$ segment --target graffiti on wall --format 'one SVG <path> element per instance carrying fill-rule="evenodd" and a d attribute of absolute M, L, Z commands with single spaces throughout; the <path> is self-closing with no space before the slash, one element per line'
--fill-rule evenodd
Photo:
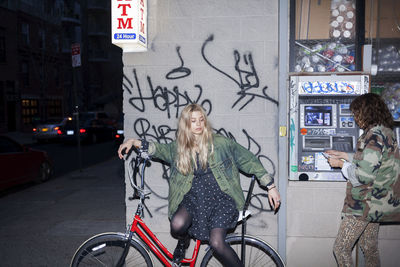
<path fill-rule="evenodd" d="M 127 91 L 130 96 L 128 101 L 133 108 L 140 112 L 146 112 L 146 105 L 151 105 L 158 110 L 167 113 L 168 118 L 174 117 L 178 118 L 181 109 L 191 103 L 200 103 L 210 115 L 212 109 L 211 100 L 202 98 L 203 91 L 202 86 L 198 84 L 194 85 L 195 93 L 190 94 L 187 90 L 180 90 L 178 86 L 174 86 L 173 88 L 167 88 L 166 86 L 158 85 L 154 85 L 152 79 L 148 74 L 147 78 L 147 85 L 150 90 L 145 95 L 144 93 L 135 68 L 132 68 L 133 81 L 124 74 L 123 79 L 123 88 Z"/>
<path fill-rule="evenodd" d="M 164 85 L 155 83 L 151 75 L 147 74 L 144 80 L 139 76 L 136 68 L 132 68 L 131 73 L 124 73 L 123 82 L 123 86 L 128 96 L 128 102 L 135 111 L 143 114 L 151 108 L 166 114 L 168 119 L 174 119 L 178 118 L 181 111 L 185 106 L 191 103 L 199 103 L 206 111 L 208 116 L 211 114 L 213 105 L 211 99 L 206 98 L 203 93 L 203 86 L 200 84 L 195 84 L 191 90 L 186 90 L 179 87 L 178 82 L 188 77 L 192 74 L 192 70 L 186 65 L 184 59 L 181 54 L 181 46 L 176 46 L 176 54 L 179 60 L 178 66 L 172 69 L 165 74 L 165 79 L 171 81 L 176 81 L 175 85 L 168 87 Z M 242 54 L 237 50 L 233 50 L 233 62 L 232 66 L 239 77 L 235 78 L 228 74 L 229 70 L 224 71 L 213 63 L 211 57 L 207 55 L 206 51 L 213 48 L 209 46 L 215 37 L 212 35 L 205 40 L 201 48 L 201 55 L 207 65 L 229 80 L 233 81 L 236 85 L 234 93 L 237 98 L 233 98 L 231 109 L 238 108 L 239 112 L 245 108 L 253 101 L 257 98 L 272 103 L 275 107 L 279 103 L 267 94 L 268 85 L 261 86 L 259 77 L 253 59 L 252 52 L 247 52 Z M 174 140 L 177 129 L 165 124 L 158 124 L 151 121 L 151 115 L 137 117 L 131 127 L 134 136 L 163 143 L 168 143 Z M 241 132 L 247 141 L 247 144 L 241 144 L 256 155 L 271 175 L 275 175 L 275 165 L 270 158 L 262 153 L 260 144 L 251 135 L 246 129 L 241 129 Z M 260 212 L 263 211 L 271 211 L 270 206 L 266 207 L 265 193 L 252 195 L 251 205 Z M 223 128 L 213 129 L 217 133 L 236 140 L 235 136 L 228 130 Z M 146 185 L 159 199 L 167 200 L 167 194 L 163 194 L 159 192 L 149 184 Z M 169 167 L 162 163 L 162 178 L 167 182 L 169 175 Z M 163 204 L 159 209 L 166 208 Z"/>
<path fill-rule="evenodd" d="M 247 106 L 251 102 L 256 98 L 261 98 L 271 102 L 278 106 L 278 101 L 277 101 L 270 97 L 267 93 L 268 86 L 264 86 L 260 92 L 260 86 L 259 79 L 253 60 L 252 53 L 248 52 L 243 54 L 243 61 L 241 58 L 241 54 L 236 50 L 233 51 L 234 59 L 234 67 L 240 79 L 236 79 L 230 75 L 226 72 L 216 66 L 211 61 L 206 55 L 205 51 L 208 44 L 214 40 L 214 36 L 211 34 L 203 44 L 201 50 L 202 56 L 205 61 L 209 66 L 222 74 L 234 82 L 238 86 L 239 90 L 237 93 L 238 97 L 236 101 L 233 103 L 232 108 L 234 108 L 239 102 L 243 102 L 238 110 L 241 110 Z"/>

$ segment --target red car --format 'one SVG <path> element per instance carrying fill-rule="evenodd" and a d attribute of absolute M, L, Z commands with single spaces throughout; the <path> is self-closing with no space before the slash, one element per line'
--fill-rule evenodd
<path fill-rule="evenodd" d="M 38 182 L 43 182 L 47 180 L 51 177 L 53 170 L 52 162 L 46 152 L 29 148 L 16 142 L 12 139 L 6 136 L 0 136 L 0 190 L 4 190 L 13 186 L 33 181 Z"/>

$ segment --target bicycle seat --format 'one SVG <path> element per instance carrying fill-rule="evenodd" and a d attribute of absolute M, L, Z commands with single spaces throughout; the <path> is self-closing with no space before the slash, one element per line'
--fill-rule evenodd
<path fill-rule="evenodd" d="M 246 210 L 244 216 L 243 215 L 243 211 L 239 211 L 239 213 L 238 222 L 242 221 L 244 217 L 245 218 L 248 218 L 251 214 L 252 213 L 251 210 Z"/>

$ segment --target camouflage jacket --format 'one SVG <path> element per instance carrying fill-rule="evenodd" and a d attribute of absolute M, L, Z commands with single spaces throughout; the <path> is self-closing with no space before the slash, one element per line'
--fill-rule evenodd
<path fill-rule="evenodd" d="M 359 218 L 373 222 L 377 222 L 400 221 L 400 179 L 398 179 L 400 172 L 400 157 L 398 144 L 392 129 L 380 125 L 369 127 L 358 140 L 355 154 L 352 163 L 356 166 L 355 173 L 361 185 L 354 188 L 350 182 L 347 183 L 346 196 L 343 209 L 342 211 L 344 215 L 353 215 Z"/>

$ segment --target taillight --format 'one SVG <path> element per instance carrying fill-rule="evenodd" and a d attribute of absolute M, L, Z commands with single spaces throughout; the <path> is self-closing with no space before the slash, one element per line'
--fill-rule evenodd
<path fill-rule="evenodd" d="M 117 134 L 116 133 L 115 138 L 119 139 L 117 138 L 120 138 L 120 136 L 121 135 Z"/>
<path fill-rule="evenodd" d="M 35 128 L 33 128 L 32 131 L 35 132 L 38 130 Z"/>
<path fill-rule="evenodd" d="M 80 133 L 85 133 L 86 131 L 86 129 L 80 129 Z"/>
<path fill-rule="evenodd" d="M 60 135 L 62 134 L 62 131 L 61 130 L 57 130 L 57 134 Z"/>

